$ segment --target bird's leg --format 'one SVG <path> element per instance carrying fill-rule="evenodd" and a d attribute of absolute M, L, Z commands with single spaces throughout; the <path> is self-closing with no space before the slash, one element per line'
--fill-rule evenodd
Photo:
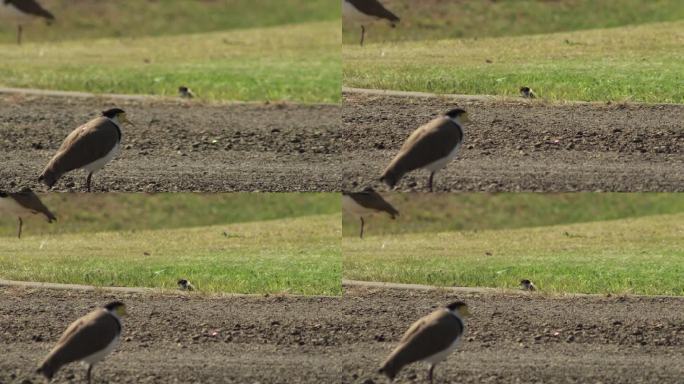
<path fill-rule="evenodd" d="M 428 374 L 428 379 L 430 384 L 434 383 L 433 382 L 433 372 L 435 365 L 436 364 L 430 364 Z"/>
<path fill-rule="evenodd" d="M 363 217 L 360 217 L 361 224 L 360 233 L 360 238 L 363 238 L 364 226 L 364 221 Z"/>
<path fill-rule="evenodd" d="M 87 192 L 91 192 L 91 184 L 92 172 L 90 172 L 87 177 L 87 182 L 86 180 L 87 188 Z"/>
<path fill-rule="evenodd" d="M 429 192 L 433 192 L 433 180 L 435 172 L 431 172 L 429 177 L 428 184 Z"/>
<path fill-rule="evenodd" d="M 90 384 L 91 384 L 91 372 L 94 365 L 95 364 L 90 364 L 88 365 L 87 376 L 87 383 Z"/>
<path fill-rule="evenodd" d="M 17 31 L 17 44 L 20 45 L 21 45 L 21 41 L 23 28 L 21 24 L 18 24 Z"/>
<path fill-rule="evenodd" d="M 361 36 L 360 45 L 363 46 L 365 34 L 365 26 L 362 25 L 361 27 L 362 31 Z"/>
<path fill-rule="evenodd" d="M 19 226 L 18 229 L 18 238 L 21 238 L 22 231 L 23 221 L 21 217 L 18 217 Z"/>

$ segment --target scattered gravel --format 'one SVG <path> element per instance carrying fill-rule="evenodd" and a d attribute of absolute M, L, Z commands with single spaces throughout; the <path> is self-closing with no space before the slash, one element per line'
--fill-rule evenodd
<path fill-rule="evenodd" d="M 123 341 L 114 353 L 94 369 L 95 382 L 147 383 L 386 383 L 386 379 L 376 373 L 377 367 L 414 320 L 456 299 L 467 301 L 473 315 L 467 319 L 467 331 L 460 349 L 435 369 L 436 382 L 481 383 L 680 383 L 684 373 L 684 298 L 606 297 L 547 297 L 540 294 L 518 295 L 494 293 L 457 294 L 444 291 L 420 291 L 349 287 L 342 298 L 329 298 L 279 296 L 227 297 L 215 298 L 190 295 L 113 294 L 109 293 L 0 287 L 0 342 L 3 346 L 3 357 L 0 361 L 0 383 L 43 383 L 32 371 L 53 345 L 68 323 L 97 306 L 116 298 L 127 303 L 129 315 L 124 320 Z M 425 383 L 425 365 L 413 364 L 400 373 L 397 383 Z M 79 364 L 73 364 L 61 369 L 54 383 L 81 381 L 85 373 Z"/>
<path fill-rule="evenodd" d="M 97 116 L 100 111 L 115 105 L 124 109 L 137 127 L 123 126 L 122 152 L 103 170 L 93 177 L 94 191 L 159 192 L 191 191 L 212 192 L 237 191 L 338 191 L 341 177 L 340 160 L 341 148 L 340 107 L 335 105 L 251 104 L 204 105 L 199 103 L 135 101 L 6 95 L 0 95 L 0 190 L 16 189 L 25 184 L 39 190 L 46 189 L 36 181 L 39 174 L 69 133 L 78 126 Z M 85 190 L 85 171 L 75 171 L 62 177 L 55 187 L 56 191 Z"/>
<path fill-rule="evenodd" d="M 684 105 L 596 104 L 554 104 L 509 100 L 487 100 L 457 101 L 441 98 L 382 96 L 345 93 L 342 112 L 345 141 L 342 151 L 343 169 L 342 188 L 353 191 L 370 184 L 381 190 L 386 189 L 377 179 L 412 131 L 419 126 L 457 106 L 467 110 L 471 121 L 465 124 L 465 141 L 457 158 L 435 176 L 435 191 L 560 191 L 684 191 Z M 398 186 L 399 191 L 425 191 L 429 172 L 422 170 L 406 174 Z"/>

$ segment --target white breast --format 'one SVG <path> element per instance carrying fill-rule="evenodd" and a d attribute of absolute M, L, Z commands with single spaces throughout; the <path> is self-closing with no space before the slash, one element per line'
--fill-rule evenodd
<path fill-rule="evenodd" d="M 446 166 L 457 154 L 462 144 L 463 140 L 461 140 L 447 156 L 425 166 L 424 168 L 432 172 L 438 171 Z M 461 137 L 464 137 L 462 128 L 458 123 L 457 125 L 461 132 Z"/>
<path fill-rule="evenodd" d="M 84 169 L 89 172 L 95 173 L 101 169 L 118 154 L 120 147 L 120 143 L 117 143 L 112 149 L 106 156 L 95 161 L 82 167 Z"/>
<path fill-rule="evenodd" d="M 440 362 L 446 359 L 456 348 L 460 342 L 460 337 L 458 337 L 448 348 L 442 351 L 428 357 L 422 360 L 431 364 L 435 364 Z"/>
<path fill-rule="evenodd" d="M 453 352 L 460 343 L 461 339 L 466 332 L 466 326 L 462 319 L 452 312 L 452 315 L 458 317 L 462 325 L 462 332 L 446 349 L 428 357 L 422 360 L 430 364 L 435 364 L 440 362 L 447 358 L 449 354 Z"/>
<path fill-rule="evenodd" d="M 428 171 L 434 172 L 439 170 L 445 167 L 456 155 L 462 143 L 459 143 L 447 156 L 434 162 L 427 165 L 423 168 L 430 170 Z"/>
<path fill-rule="evenodd" d="M 119 343 L 120 335 L 117 335 L 110 343 L 106 348 L 98 352 L 86 357 L 82 359 L 82 363 L 83 362 L 87 364 L 94 364 L 103 360 L 106 356 L 110 354 Z"/>

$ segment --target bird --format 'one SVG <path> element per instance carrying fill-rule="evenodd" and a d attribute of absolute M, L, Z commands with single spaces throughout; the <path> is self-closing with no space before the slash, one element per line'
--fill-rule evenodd
<path fill-rule="evenodd" d="M 21 44 L 23 28 L 23 24 L 31 20 L 36 17 L 40 17 L 46 19 L 50 25 L 55 19 L 54 15 L 45 9 L 35 0 L 0 0 L 3 6 L 0 9 L 0 13 L 4 13 L 17 21 L 17 44 Z"/>
<path fill-rule="evenodd" d="M 40 214 L 44 215 L 49 223 L 57 220 L 56 216 L 46 207 L 35 193 L 30 188 L 26 187 L 17 192 L 11 193 L 0 191 L 0 209 L 17 216 L 19 223 L 17 237 L 21 238 L 23 223 L 23 217 L 29 214 Z"/>
<path fill-rule="evenodd" d="M 119 342 L 122 330 L 121 317 L 126 315 L 126 305 L 119 301 L 114 301 L 85 315 L 72 323 L 64 332 L 55 346 L 39 366 L 36 372 L 43 375 L 49 382 L 61 367 L 72 362 L 80 361 L 88 366 L 87 373 L 87 382 L 91 384 L 91 373 L 94 365 L 104 359 L 108 354 L 112 352 Z"/>
<path fill-rule="evenodd" d="M 428 363 L 428 382 L 433 383 L 433 372 L 436 365 L 445 359 L 457 346 L 465 331 L 464 318 L 470 315 L 467 305 L 461 301 L 457 301 L 437 310 L 413 323 L 403 336 L 399 344 L 382 364 L 379 372 L 384 374 L 392 381 L 403 367 L 417 361 L 423 361 Z"/>
<path fill-rule="evenodd" d="M 535 285 L 528 279 L 524 279 L 520 281 L 520 283 L 521 289 L 529 291 L 535 291 L 536 289 Z"/>
<path fill-rule="evenodd" d="M 465 110 L 456 108 L 418 128 L 410 135 L 401 148 L 399 152 L 384 171 L 380 179 L 393 188 L 405 173 L 421 168 L 425 168 L 431 172 L 429 177 L 428 184 L 429 192 L 433 191 L 433 179 L 436 172 L 442 168 L 455 157 L 464 139 L 463 123 L 468 121 L 468 116 Z"/>
<path fill-rule="evenodd" d="M 179 287 L 180 290 L 194 291 L 194 286 L 186 279 L 179 279 L 177 283 Z"/>
<path fill-rule="evenodd" d="M 68 135 L 57 152 L 47 165 L 39 177 L 41 181 L 51 188 L 63 174 L 76 169 L 85 169 L 88 173 L 86 181 L 87 191 L 91 192 L 91 181 L 92 175 L 100 170 L 111 160 L 116 156 L 119 150 L 122 137 L 121 124 L 125 123 L 135 125 L 127 119 L 125 111 L 118 108 L 113 108 L 102 112 L 102 115 L 77 128 Z"/>
<path fill-rule="evenodd" d="M 182 98 L 194 98 L 194 94 L 188 87 L 184 86 L 180 86 L 178 89 L 179 97 Z"/>
<path fill-rule="evenodd" d="M 377 0 L 343 0 L 343 15 L 351 20 L 359 21 L 361 24 L 361 34 L 360 45 L 363 46 L 365 35 L 365 23 L 379 19 L 386 19 L 394 29 L 396 23 L 400 21 L 400 18 L 387 9 Z"/>
<path fill-rule="evenodd" d="M 536 98 L 536 96 L 532 89 L 530 87 L 524 86 L 520 88 L 520 93 L 523 98 Z"/>
<path fill-rule="evenodd" d="M 343 208 L 352 214 L 359 217 L 361 222 L 360 238 L 363 238 L 364 228 L 364 216 L 379 212 L 386 212 L 393 220 L 400 213 L 378 193 L 374 191 L 370 186 L 359 192 L 342 192 L 342 200 Z"/>

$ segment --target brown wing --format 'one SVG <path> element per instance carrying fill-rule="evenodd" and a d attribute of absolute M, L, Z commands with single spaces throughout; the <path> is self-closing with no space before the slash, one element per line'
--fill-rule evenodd
<path fill-rule="evenodd" d="M 120 329 L 120 324 L 113 316 L 103 309 L 98 309 L 79 319 L 72 323 L 62 335 L 57 344 L 47 356 L 46 361 L 52 366 L 59 367 L 72 362 L 78 361 L 97 352 L 106 348 L 116 337 Z"/>
<path fill-rule="evenodd" d="M 428 315 L 414 322 L 404 334 L 400 340 L 400 344 L 404 343 L 408 340 L 419 330 L 424 326 L 427 319 L 428 319 Z"/>
<path fill-rule="evenodd" d="M 401 19 L 394 14 L 388 10 L 377 0 L 346 0 L 350 3 L 358 10 L 363 13 L 367 15 L 376 17 L 386 19 L 393 22 L 397 22 Z"/>
<path fill-rule="evenodd" d="M 366 191 L 350 193 L 348 194 L 355 202 L 363 207 L 387 213 L 393 218 L 400 213 L 379 194 L 371 189 Z"/>
<path fill-rule="evenodd" d="M 45 215 L 49 223 L 57 219 L 52 212 L 46 207 L 35 193 L 31 190 L 27 188 L 19 192 L 10 194 L 12 199 L 18 203 L 21 206 L 30 210 L 34 213 L 41 213 Z"/>
<path fill-rule="evenodd" d="M 447 348 L 459 337 L 463 334 L 464 327 L 462 322 L 444 309 L 436 311 L 415 323 L 403 337 L 401 343 L 390 355 L 386 361 L 385 365 L 396 367 L 397 370 L 406 365 L 422 360 L 439 352 Z"/>
<path fill-rule="evenodd" d="M 387 169 L 399 174 L 403 174 L 425 166 L 447 156 L 463 139 L 463 133 L 461 127 L 452 121 L 446 118 L 440 117 L 417 129 L 411 134 L 398 153 L 389 165 Z"/>
<path fill-rule="evenodd" d="M 54 20 L 54 16 L 48 11 L 43 8 L 39 3 L 34 0 L 5 0 L 5 4 L 10 4 L 25 13 L 45 18 L 50 20 Z"/>
<path fill-rule="evenodd" d="M 69 171 L 80 168 L 97 160 L 107 155 L 121 139 L 121 133 L 118 127 L 110 120 L 103 117 L 99 117 L 77 128 L 68 135 L 56 154 L 47 165 L 46 170 L 50 170 L 60 175 Z"/>

